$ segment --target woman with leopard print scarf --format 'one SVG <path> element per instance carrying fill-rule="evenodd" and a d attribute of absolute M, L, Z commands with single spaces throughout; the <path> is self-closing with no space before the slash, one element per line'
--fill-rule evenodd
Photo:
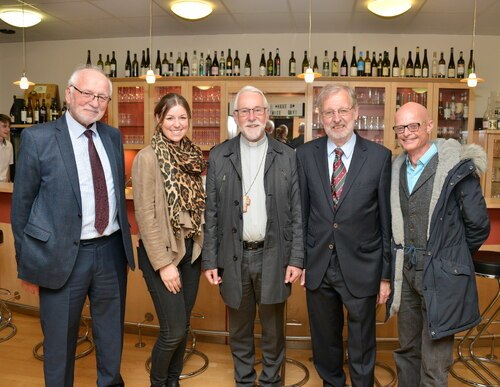
<path fill-rule="evenodd" d="M 135 158 L 132 170 L 134 193 L 135 216 L 139 227 L 140 238 L 138 250 L 138 261 L 154 304 L 160 325 L 160 333 L 152 351 L 152 359 L 150 377 L 151 386 L 163 386 L 172 387 L 179 386 L 179 378 L 182 368 L 191 311 L 196 299 L 200 273 L 200 257 L 203 240 L 203 232 L 205 201 L 205 192 L 201 175 L 206 166 L 201 149 L 193 143 L 186 136 L 191 120 L 191 110 L 185 98 L 175 93 L 170 93 L 162 97 L 154 111 L 157 126 L 150 145 L 140 151 Z"/>

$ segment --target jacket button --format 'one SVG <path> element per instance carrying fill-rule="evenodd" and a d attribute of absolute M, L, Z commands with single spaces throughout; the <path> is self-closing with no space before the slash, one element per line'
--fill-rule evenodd
<path fill-rule="evenodd" d="M 234 203 L 235 206 L 238 206 L 239 205 L 239 201 L 237 200 L 235 200 Z"/>
<path fill-rule="evenodd" d="M 77 246 L 78 244 L 78 242 L 77 241 L 73 241 L 73 245 Z"/>
<path fill-rule="evenodd" d="M 338 224 L 336 223 L 334 223 L 333 226 L 333 228 L 337 229 L 338 228 Z"/>
<path fill-rule="evenodd" d="M 80 213 L 79 212 L 78 216 L 81 220 L 82 217 L 82 214 Z"/>
<path fill-rule="evenodd" d="M 233 256 L 233 261 L 237 261 L 238 260 L 237 256 Z"/>
<path fill-rule="evenodd" d="M 237 229 L 236 228 L 232 228 L 232 232 L 235 233 L 237 232 Z"/>
<path fill-rule="evenodd" d="M 329 246 L 328 246 L 330 250 L 333 250 L 334 248 L 334 244 L 329 244 Z"/>
<path fill-rule="evenodd" d="M 242 219 L 242 214 L 239 214 L 239 219 Z"/>

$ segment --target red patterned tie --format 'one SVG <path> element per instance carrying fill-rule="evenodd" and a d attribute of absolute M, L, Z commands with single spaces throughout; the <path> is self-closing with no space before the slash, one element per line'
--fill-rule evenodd
<path fill-rule="evenodd" d="M 107 226 L 109 221 L 109 208 L 107 187 L 103 168 L 98 154 L 95 147 L 92 137 L 93 132 L 87 129 L 84 133 L 88 140 L 88 147 L 94 188 L 95 208 L 95 227 L 99 234 L 103 233 Z"/>
<path fill-rule="evenodd" d="M 338 202 L 341 195 L 347 172 L 345 167 L 342 161 L 342 157 L 343 153 L 342 149 L 337 147 L 334 151 L 335 153 L 335 157 L 333 165 L 333 172 L 331 180 L 332 197 L 335 207 Z"/>

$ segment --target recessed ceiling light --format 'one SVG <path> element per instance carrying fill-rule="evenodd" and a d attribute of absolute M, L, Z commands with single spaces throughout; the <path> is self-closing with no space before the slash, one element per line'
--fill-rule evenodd
<path fill-rule="evenodd" d="M 16 27 L 30 27 L 35 25 L 39 23 L 42 19 L 41 15 L 37 12 L 29 10 L 14 10 L 10 9 L 6 10 L 0 11 L 0 19 L 7 23 Z"/>
<path fill-rule="evenodd" d="M 412 5 L 412 0 L 371 0 L 368 4 L 368 9 L 375 14 L 379 16 L 386 17 L 392 17 L 397 16 L 404 13 L 410 9 Z"/>
<path fill-rule="evenodd" d="M 173 2 L 170 7 L 172 11 L 178 16 L 182 18 L 192 20 L 196 20 L 201 19 L 209 15 L 213 10 L 213 6 L 209 3 L 204 1 L 194 0 L 189 1 L 181 0 Z"/>

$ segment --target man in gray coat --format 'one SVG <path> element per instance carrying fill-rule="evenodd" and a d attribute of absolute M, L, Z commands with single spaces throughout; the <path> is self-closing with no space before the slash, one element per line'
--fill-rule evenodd
<path fill-rule="evenodd" d="M 284 305 L 291 292 L 291 284 L 301 276 L 303 264 L 303 244 L 300 196 L 295 153 L 290 147 L 275 140 L 265 133 L 265 125 L 269 118 L 269 105 L 263 93 L 254 87 L 246 86 L 236 96 L 233 116 L 242 134 L 214 148 L 210 153 L 206 187 L 207 191 L 205 235 L 202 264 L 205 275 L 211 284 L 220 286 L 221 294 L 228 308 L 230 345 L 234 363 L 236 386 L 254 386 L 257 378 L 254 367 L 255 353 L 253 332 L 257 305 L 262 328 L 262 372 L 259 378 L 259 386 L 280 386 L 279 370 L 284 358 Z"/>

